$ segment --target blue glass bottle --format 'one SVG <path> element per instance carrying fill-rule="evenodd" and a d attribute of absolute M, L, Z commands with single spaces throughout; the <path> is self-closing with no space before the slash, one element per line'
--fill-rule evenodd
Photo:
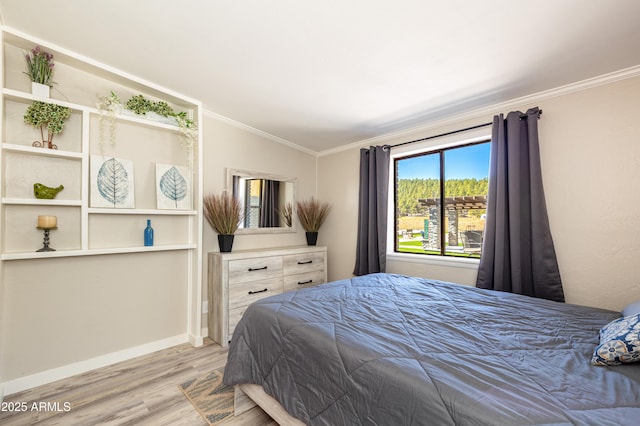
<path fill-rule="evenodd" d="M 152 227 L 151 226 L 151 220 L 147 218 L 147 226 L 144 231 L 144 245 L 147 246 L 153 246 L 154 242 L 154 231 Z"/>

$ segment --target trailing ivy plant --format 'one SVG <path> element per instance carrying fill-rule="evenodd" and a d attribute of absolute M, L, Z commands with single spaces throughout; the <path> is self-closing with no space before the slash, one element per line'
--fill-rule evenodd
<path fill-rule="evenodd" d="M 182 112 L 175 114 L 174 116 L 178 124 L 180 133 L 180 143 L 183 148 L 190 152 L 193 150 L 194 146 L 198 140 L 198 130 L 193 121 L 187 118 L 186 112 L 182 111 Z"/>
<path fill-rule="evenodd" d="M 30 124 L 37 128 L 40 128 L 42 144 L 47 143 L 49 148 L 53 148 L 52 140 L 54 135 L 62 132 L 64 128 L 65 120 L 70 117 L 71 109 L 60 105 L 38 101 L 34 101 L 28 108 L 23 118 L 25 123 Z M 45 127 L 47 130 L 47 136 L 45 140 L 44 131 Z"/>
<path fill-rule="evenodd" d="M 100 97 L 97 107 L 101 115 L 101 119 L 108 117 L 110 120 L 110 137 L 112 145 L 115 141 L 115 123 L 116 115 L 120 113 L 124 107 L 138 115 L 143 115 L 148 112 L 152 112 L 165 117 L 173 117 L 178 125 L 180 134 L 180 143 L 183 148 L 191 152 L 198 139 L 198 132 L 197 127 L 191 119 L 187 118 L 187 114 L 183 111 L 176 113 L 170 105 L 164 101 L 152 101 L 146 98 L 141 94 L 132 96 L 123 106 L 117 95 L 112 91 L 110 97 Z M 100 140 L 102 144 L 102 133 L 103 125 L 101 120 L 100 127 Z"/>
<path fill-rule="evenodd" d="M 191 152 L 195 143 L 197 143 L 198 133 L 197 129 L 193 121 L 187 118 L 187 114 L 183 111 L 178 113 L 174 112 L 173 108 L 167 103 L 163 101 L 153 101 L 146 99 L 142 94 L 131 97 L 125 104 L 126 108 L 137 114 L 142 115 L 148 112 L 152 112 L 165 117 L 173 117 L 176 121 L 180 130 L 180 143 L 187 151 Z"/>
<path fill-rule="evenodd" d="M 109 97 L 103 96 L 99 97 L 99 100 L 96 105 L 99 112 L 99 143 L 101 147 L 104 141 L 104 120 L 109 119 L 109 129 L 110 141 L 113 146 L 115 144 L 116 130 L 115 122 L 117 115 L 122 112 L 122 105 L 117 95 L 112 90 Z"/>

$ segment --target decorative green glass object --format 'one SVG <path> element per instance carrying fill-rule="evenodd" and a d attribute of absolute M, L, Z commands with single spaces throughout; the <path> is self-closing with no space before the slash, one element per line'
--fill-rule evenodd
<path fill-rule="evenodd" d="M 40 183 L 34 183 L 34 193 L 36 198 L 41 199 L 54 199 L 59 192 L 65 188 L 62 184 L 55 188 L 49 187 Z"/>

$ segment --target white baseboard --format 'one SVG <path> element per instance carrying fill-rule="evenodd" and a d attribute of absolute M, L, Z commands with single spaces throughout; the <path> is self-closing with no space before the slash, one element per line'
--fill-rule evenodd
<path fill-rule="evenodd" d="M 0 387 L 3 391 L 3 395 L 9 395 L 49 383 L 93 370 L 161 350 L 188 342 L 189 340 L 185 333 L 175 336 L 134 347 L 111 353 L 52 369 L 0 383 Z"/>

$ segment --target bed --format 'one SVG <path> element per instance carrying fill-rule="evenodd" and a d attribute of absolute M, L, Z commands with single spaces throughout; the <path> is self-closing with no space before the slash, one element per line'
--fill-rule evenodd
<path fill-rule="evenodd" d="M 248 308 L 233 334 L 223 381 L 229 385 L 251 384 L 271 397 L 292 417 L 310 425 L 340 425 L 363 424 L 386 425 L 500 425 L 627 424 L 640 418 L 640 363 L 598 367 L 591 362 L 602 327 L 621 317 L 621 313 L 395 274 L 372 274 L 278 295 L 258 301 Z"/>

